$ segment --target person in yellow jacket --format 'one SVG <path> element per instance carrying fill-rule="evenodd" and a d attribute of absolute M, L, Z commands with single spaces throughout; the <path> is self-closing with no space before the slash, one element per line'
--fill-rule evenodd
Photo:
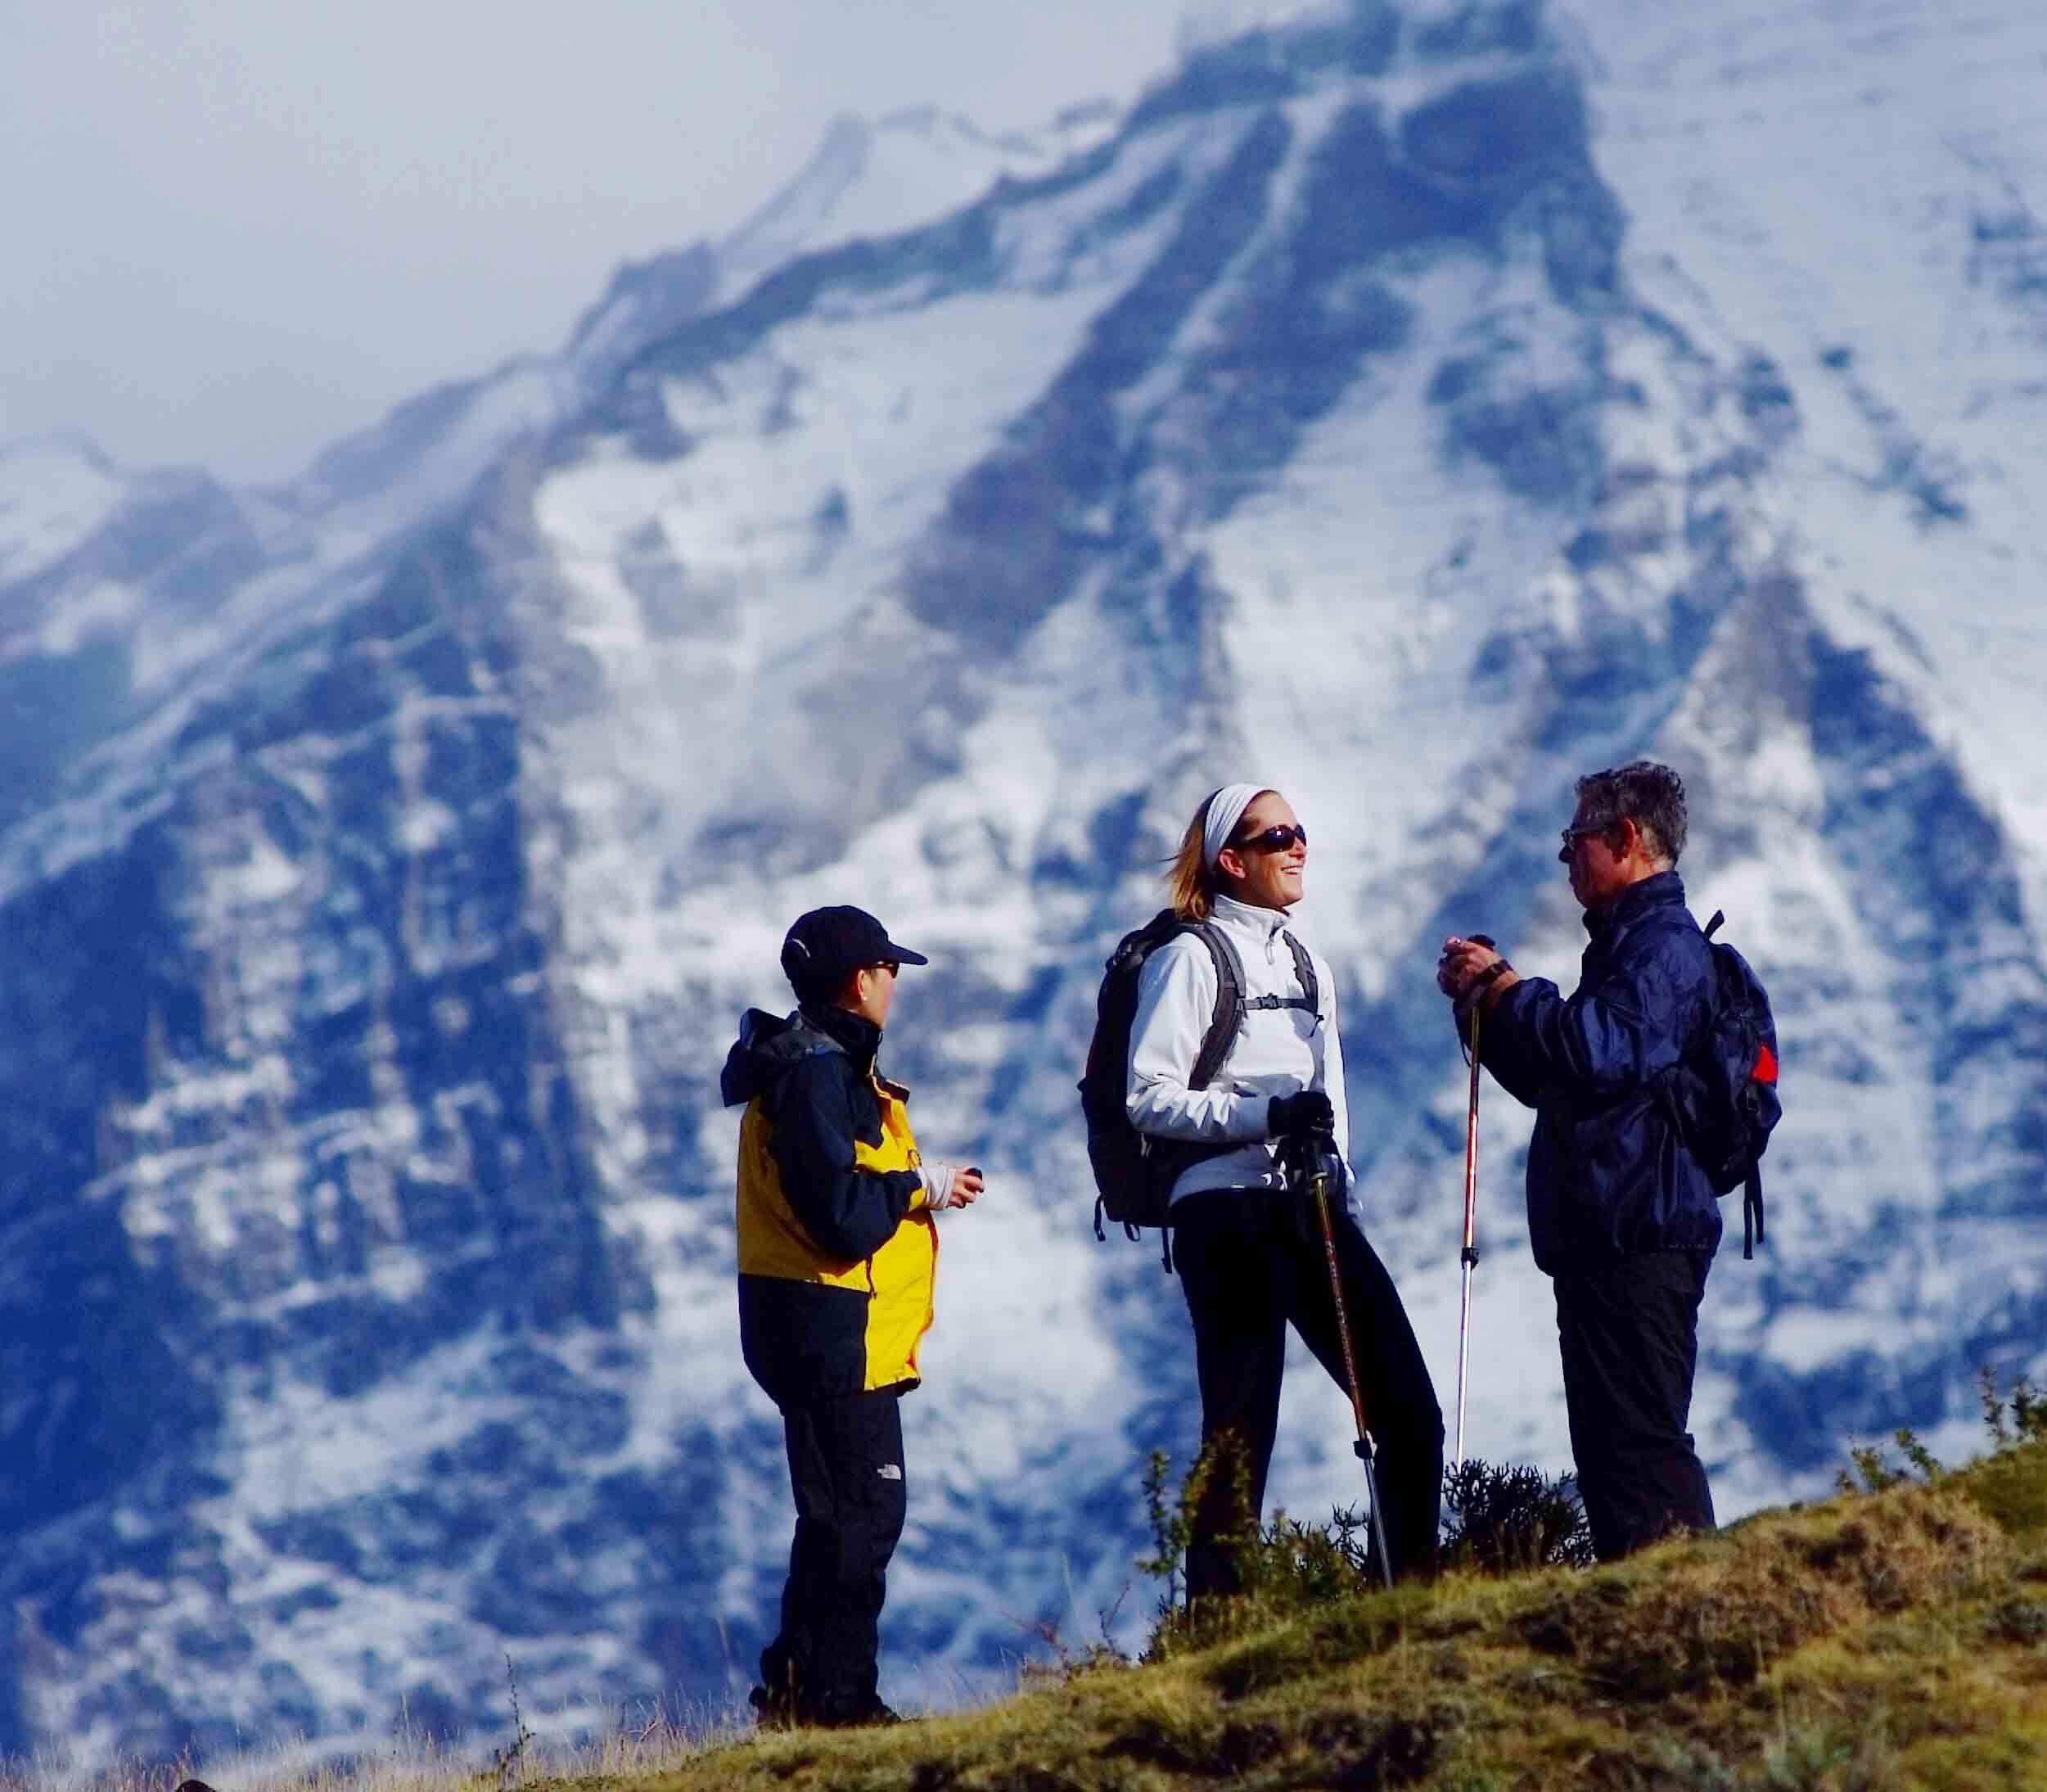
<path fill-rule="evenodd" d="M 881 1077 L 876 1062 L 900 967 L 929 960 L 891 941 L 881 923 L 861 909 L 843 905 L 808 911 L 788 929 L 780 958 L 799 1004 L 786 1018 L 750 1009 L 725 1064 L 720 1088 L 727 1106 L 745 1104 L 738 1151 L 737 1216 L 741 1345 L 750 1374 L 781 1411 L 797 1516 L 778 1632 L 763 1653 L 752 1702 L 764 1723 L 847 1726 L 895 1721 L 877 1689 L 878 1619 L 907 1505 L 899 1397 L 920 1383 L 919 1343 L 932 1322 L 937 1212 L 972 1204 L 984 1188 L 980 1170 L 922 1162 L 908 1119 L 908 1090 Z"/>

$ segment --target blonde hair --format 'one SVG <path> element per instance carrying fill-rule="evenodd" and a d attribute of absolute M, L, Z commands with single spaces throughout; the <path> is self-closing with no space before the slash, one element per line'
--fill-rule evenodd
<path fill-rule="evenodd" d="M 1166 874 L 1170 906 L 1184 920 L 1195 923 L 1207 919 L 1212 910 L 1215 899 L 1223 891 L 1223 881 L 1207 866 L 1205 850 L 1206 832 L 1211 807 L 1219 791 L 1203 801 L 1193 816 Z M 1252 801 L 1274 792 L 1262 788 Z"/>

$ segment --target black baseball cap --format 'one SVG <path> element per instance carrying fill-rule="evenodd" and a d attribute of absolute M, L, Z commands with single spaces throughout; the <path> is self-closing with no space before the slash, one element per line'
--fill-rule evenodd
<path fill-rule="evenodd" d="M 791 983 L 799 988 L 837 985 L 857 969 L 885 962 L 926 965 L 929 959 L 891 941 L 881 923 L 869 913 L 852 905 L 834 905 L 811 910 L 802 915 L 788 928 L 779 959 Z"/>

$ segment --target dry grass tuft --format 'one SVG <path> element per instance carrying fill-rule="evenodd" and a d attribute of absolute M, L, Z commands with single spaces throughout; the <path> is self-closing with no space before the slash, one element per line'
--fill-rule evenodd
<path fill-rule="evenodd" d="M 1850 1504 L 1846 1515 L 1774 1515 L 1652 1555 L 1645 1561 L 1602 1570 L 1549 1598 L 1522 1619 L 1522 1634 L 1535 1648 L 1580 1662 L 1589 1681 L 1606 1695 L 1636 1701 L 1661 1700 L 1715 1686 L 1743 1687 L 1806 1643 L 1921 1602 L 1955 1599 L 1985 1587 L 2009 1564 L 2011 1546 L 1995 1523 L 1959 1494 L 1914 1487 Z"/>

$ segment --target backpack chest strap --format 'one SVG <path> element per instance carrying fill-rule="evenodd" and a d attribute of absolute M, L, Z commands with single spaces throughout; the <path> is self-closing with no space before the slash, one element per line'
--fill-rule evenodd
<path fill-rule="evenodd" d="M 1281 932 L 1293 960 L 1296 974 L 1303 994 L 1289 998 L 1271 994 L 1242 1002 L 1245 1011 L 1257 1010 L 1292 1009 L 1309 1012 L 1320 1018 L 1319 981 L 1310 954 L 1289 929 Z"/>
<path fill-rule="evenodd" d="M 1296 1009 L 1320 1016 L 1319 982 L 1310 955 L 1291 931 L 1283 929 L 1280 935 L 1288 947 L 1302 994 L 1292 996 L 1269 994 L 1253 998 L 1238 996 L 1238 1007 L 1240 1013 Z"/>

